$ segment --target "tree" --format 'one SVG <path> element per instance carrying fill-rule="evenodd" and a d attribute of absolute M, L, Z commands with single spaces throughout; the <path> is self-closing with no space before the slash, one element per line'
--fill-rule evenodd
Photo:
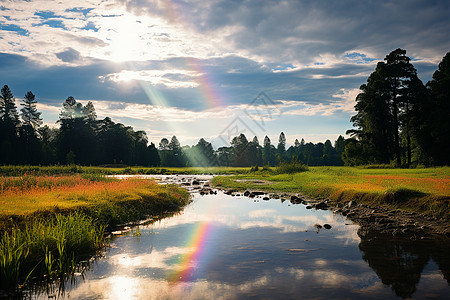
<path fill-rule="evenodd" d="M 417 107 L 417 103 L 423 100 L 420 91 L 423 87 L 414 67 L 410 62 L 410 58 L 406 56 L 406 50 L 396 49 L 387 55 L 384 62 L 379 62 L 374 72 L 369 76 L 367 83 L 360 87 L 362 92 L 357 96 L 355 109 L 358 113 L 350 119 L 358 129 L 347 132 L 364 144 L 365 152 L 354 152 L 365 156 L 364 161 L 380 163 L 388 163 L 394 158 L 398 166 L 402 165 L 401 137 L 405 138 L 407 163 L 411 164 L 411 121 Z"/>
<path fill-rule="evenodd" d="M 414 88 L 412 84 L 419 85 L 420 80 L 417 77 L 417 72 L 413 65 L 410 62 L 410 58 L 406 56 L 406 51 L 401 49 L 396 49 L 384 58 L 386 62 L 387 76 L 386 80 L 390 86 L 390 95 L 389 102 L 393 119 L 394 146 L 397 165 L 401 165 L 400 139 L 399 134 L 402 124 L 406 125 L 403 127 L 407 140 L 407 154 L 408 166 L 411 162 L 410 130 L 408 126 L 413 103 L 414 93 Z"/>
<path fill-rule="evenodd" d="M 217 158 L 211 143 L 207 142 L 205 139 L 201 138 L 196 145 L 189 149 L 191 151 L 185 151 L 188 153 L 189 163 L 190 166 L 198 166 L 203 167 L 212 166 L 217 164 Z"/>
<path fill-rule="evenodd" d="M 217 158 L 218 164 L 221 166 L 233 166 L 234 162 L 233 161 L 233 148 L 231 147 L 219 147 L 216 151 L 215 153 Z"/>
<path fill-rule="evenodd" d="M 450 146 L 450 120 L 449 116 L 450 110 L 450 51 L 443 58 L 439 65 L 438 70 L 435 71 L 432 77 L 432 80 L 427 83 L 427 87 L 430 93 L 429 104 L 427 107 L 422 107 L 422 109 L 416 116 L 423 121 L 424 125 L 420 127 L 416 127 L 421 145 L 426 154 L 434 164 L 446 165 L 450 164 L 450 157 L 448 153 Z"/>
<path fill-rule="evenodd" d="M 158 150 L 159 150 L 161 164 L 162 166 L 166 166 L 168 162 L 167 160 L 169 152 L 169 142 L 167 138 L 162 138 L 159 144 Z"/>
<path fill-rule="evenodd" d="M 3 85 L 5 86 L 1 89 L 0 102 L 0 162 L 7 163 L 13 163 L 17 162 L 16 149 L 17 145 L 18 129 L 20 123 L 18 115 L 14 97 L 11 91 L 7 85 Z"/>
<path fill-rule="evenodd" d="M 71 150 L 74 155 L 75 163 L 88 165 L 92 164 L 98 160 L 96 156 L 97 152 L 97 141 L 95 129 L 91 126 L 85 113 L 85 109 L 82 104 L 77 102 L 71 95 L 65 101 L 62 108 L 58 122 L 60 123 L 60 132 L 58 139 L 59 160 L 62 162 L 67 162 L 67 155 Z M 116 147 L 122 147 L 121 143 L 113 146 Z"/>
<path fill-rule="evenodd" d="M 277 149 L 278 155 L 278 160 L 281 162 L 285 160 L 286 144 L 286 138 L 284 133 L 282 131 L 279 136 Z"/>
<path fill-rule="evenodd" d="M 250 161 L 248 153 L 248 145 L 249 143 L 246 137 L 242 132 L 239 136 L 233 138 L 231 142 L 231 146 L 233 147 L 234 157 L 234 162 L 235 166 L 248 166 L 250 165 Z"/>
<path fill-rule="evenodd" d="M 159 166 L 160 164 L 160 159 L 157 148 L 156 147 L 154 143 L 151 143 L 148 147 L 148 158 L 149 156 L 148 162 L 148 166 Z"/>
<path fill-rule="evenodd" d="M 37 130 L 42 123 L 42 121 L 41 116 L 40 118 L 41 113 L 37 111 L 36 105 L 37 101 L 35 99 L 35 95 L 30 91 L 28 91 L 25 96 L 22 104 L 20 104 L 24 107 L 21 109 L 21 116 L 23 121 L 23 125 L 27 126 L 31 126 L 34 130 Z"/>

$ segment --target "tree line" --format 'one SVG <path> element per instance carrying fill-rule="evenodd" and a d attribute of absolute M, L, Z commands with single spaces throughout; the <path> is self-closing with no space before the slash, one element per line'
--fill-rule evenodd
<path fill-rule="evenodd" d="M 108 117 L 98 121 L 93 102 L 83 105 L 70 96 L 65 100 L 58 120 L 59 128 L 51 128 L 47 125 L 42 126 L 41 113 L 37 111 L 35 96 L 31 91 L 26 94 L 21 104 L 22 108 L 19 115 L 11 89 L 6 85 L 1 89 L 0 104 L 0 164 L 33 164 L 37 165 L 66 164 L 94 165 L 109 164 L 119 164 L 150 166 L 156 166 L 160 164 L 158 150 L 153 143 L 148 144 L 148 140 L 145 131 L 134 131 L 132 127 L 114 122 Z"/>
<path fill-rule="evenodd" d="M 134 131 L 132 127 L 114 122 L 108 117 L 98 121 L 93 103 L 89 101 L 85 106 L 70 95 L 63 103 L 58 122 L 59 128 L 51 128 L 47 125 L 42 126 L 41 114 L 37 109 L 35 95 L 29 90 L 21 103 L 22 109 L 18 112 L 13 94 L 6 84 L 1 90 L 0 103 L 0 164 L 38 164 L 42 165 L 63 164 L 97 165 L 118 164 L 148 166 L 163 166 L 174 167 L 195 166 L 199 167 L 214 166 L 273 166 L 284 161 L 296 161 L 311 165 L 344 165 L 341 156 L 344 149 L 344 139 L 341 135 L 333 145 L 329 139 L 324 143 L 306 143 L 302 138 L 300 143 L 296 138 L 294 145 L 287 148 L 285 134 L 281 131 L 277 145 L 273 144 L 268 136 L 265 136 L 262 146 L 256 136 L 250 141 L 243 133 L 233 138 L 228 146 L 219 147 L 216 151 L 211 143 L 202 138 L 194 146 L 181 146 L 176 136 L 161 139 L 158 146 L 152 143 L 148 144 L 148 139 L 144 131 Z"/>
<path fill-rule="evenodd" d="M 243 134 L 233 137 L 229 145 L 214 149 L 211 143 L 202 138 L 194 146 L 181 146 L 176 136 L 161 139 L 158 145 L 149 142 L 146 133 L 120 123 L 113 122 L 109 117 L 98 120 L 92 101 L 84 105 L 70 96 L 64 102 L 57 122 L 59 129 L 42 126 L 41 114 L 37 109 L 35 96 L 30 90 L 23 98 L 19 112 L 13 95 L 7 84 L 1 89 L 0 100 L 0 164 L 31 164 L 38 165 L 65 164 L 98 165 L 114 164 L 181 167 L 188 166 L 274 166 L 281 162 L 300 162 L 309 166 L 333 165 L 390 164 L 398 166 L 425 165 L 448 165 L 450 144 L 450 52 L 444 57 L 431 81 L 424 86 L 404 49 L 397 49 L 387 55 L 384 61 L 378 63 L 375 70 L 361 87 L 361 93 L 357 96 L 355 108 L 357 113 L 350 119 L 356 129 L 346 131 L 352 137 L 347 139 L 341 136 L 333 143 L 329 140 L 315 144 L 296 140 L 293 145 L 287 148 L 285 133 L 281 132 L 276 144 L 266 135 L 261 145 L 256 135 L 251 141 Z"/>
<path fill-rule="evenodd" d="M 253 166 L 274 166 L 282 162 L 298 162 L 312 166 L 327 165 L 344 165 L 341 157 L 345 144 L 345 140 L 341 135 L 334 143 L 334 147 L 330 139 L 323 143 L 306 143 L 302 138 L 300 143 L 297 138 L 293 145 L 287 148 L 285 135 L 282 131 L 279 136 L 277 144 L 273 144 L 268 136 L 265 136 L 262 146 L 256 136 L 249 140 L 243 133 L 231 139 L 230 146 L 223 146 L 214 151 L 211 143 L 201 138 L 196 145 L 181 147 L 177 137 L 173 136 L 170 141 L 166 138 L 161 139 L 158 149 L 160 154 L 161 161 L 161 165 L 174 167 L 179 166 L 191 166 L 195 167 L 216 166 L 236 166 L 240 167 Z"/>

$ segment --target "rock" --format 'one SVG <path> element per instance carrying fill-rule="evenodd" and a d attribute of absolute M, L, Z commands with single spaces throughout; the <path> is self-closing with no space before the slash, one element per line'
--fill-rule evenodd
<path fill-rule="evenodd" d="M 332 228 L 333 227 L 329 224 L 324 224 L 323 227 L 328 230 Z"/>
<path fill-rule="evenodd" d="M 192 183 L 192 185 L 198 185 L 201 183 L 197 180 L 193 180 Z"/>
<path fill-rule="evenodd" d="M 224 194 L 228 195 L 232 195 L 234 192 L 238 192 L 236 190 L 232 189 L 228 190 L 227 189 L 224 193 Z"/>
<path fill-rule="evenodd" d="M 255 196 L 255 194 L 251 193 L 247 196 L 250 198 L 254 198 Z"/>
<path fill-rule="evenodd" d="M 307 208 L 305 209 L 312 209 L 313 207 L 309 205 L 305 207 Z"/>
<path fill-rule="evenodd" d="M 271 199 L 268 197 L 263 197 L 263 200 L 267 200 L 266 201 Z"/>
<path fill-rule="evenodd" d="M 352 201 L 348 202 L 347 206 L 348 208 L 352 208 L 357 206 L 357 203 L 355 201 Z"/>
<path fill-rule="evenodd" d="M 244 193 L 244 196 L 248 197 L 250 195 L 250 191 L 246 190 Z"/>
<path fill-rule="evenodd" d="M 318 209 L 326 210 L 328 207 L 327 203 L 324 201 L 315 205 L 315 208 Z"/>
<path fill-rule="evenodd" d="M 315 224 L 314 227 L 318 229 L 321 229 L 322 227 L 323 226 L 319 224 Z"/>
<path fill-rule="evenodd" d="M 265 193 L 261 191 L 253 191 L 252 193 L 255 195 L 264 195 Z"/>

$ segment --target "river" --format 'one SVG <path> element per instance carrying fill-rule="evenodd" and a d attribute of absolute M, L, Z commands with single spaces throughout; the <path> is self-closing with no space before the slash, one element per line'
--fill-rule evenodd
<path fill-rule="evenodd" d="M 293 205 L 289 200 L 253 198 L 226 195 L 220 191 L 215 195 L 202 195 L 194 191 L 192 202 L 180 213 L 153 223 L 134 227 L 125 234 L 114 237 L 104 255 L 91 264 L 89 270 L 66 283 L 62 298 L 79 299 L 399 299 L 403 298 L 426 299 L 450 299 L 450 252 L 448 246 L 435 241 L 387 240 L 374 238 L 371 232 L 362 232 L 359 227 L 344 217 L 325 210 L 306 209 L 304 204 Z M 32 297 L 46 299 L 59 293 L 55 289 Z M 180 176 L 162 177 L 167 181 L 182 181 Z M 184 181 L 192 180 L 187 176 Z"/>

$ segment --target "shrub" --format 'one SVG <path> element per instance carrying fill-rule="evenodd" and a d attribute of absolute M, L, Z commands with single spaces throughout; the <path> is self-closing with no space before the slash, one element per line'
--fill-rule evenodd
<path fill-rule="evenodd" d="M 301 163 L 297 162 L 291 162 L 289 163 L 285 162 L 281 162 L 275 169 L 275 173 L 278 174 L 290 174 L 308 171 L 308 167 L 305 165 Z"/>

